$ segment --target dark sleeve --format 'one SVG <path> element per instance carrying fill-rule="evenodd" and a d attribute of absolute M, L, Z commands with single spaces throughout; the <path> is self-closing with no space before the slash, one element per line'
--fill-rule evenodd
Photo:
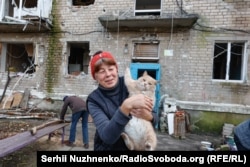
<path fill-rule="evenodd" d="M 121 134 L 124 130 L 124 128 L 128 122 L 131 118 L 131 117 L 125 115 L 121 112 L 119 108 L 117 109 L 116 109 L 115 113 L 112 117 L 111 120 L 109 117 L 101 107 L 95 102 L 91 100 L 87 100 L 87 107 L 88 111 L 92 117 L 93 120 L 99 135 L 103 142 L 104 142 L 107 144 L 113 144 L 119 139 Z"/>
<path fill-rule="evenodd" d="M 61 120 L 64 120 L 64 117 L 66 113 L 68 106 L 67 98 L 63 105 L 61 110 L 60 117 Z"/>
<path fill-rule="evenodd" d="M 159 117 L 157 112 L 153 110 L 152 113 L 153 116 L 153 120 L 151 121 L 154 127 L 158 124 L 159 120 Z"/>

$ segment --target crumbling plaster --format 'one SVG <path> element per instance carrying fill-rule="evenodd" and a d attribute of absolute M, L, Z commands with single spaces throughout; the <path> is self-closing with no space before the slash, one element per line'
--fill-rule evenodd
<path fill-rule="evenodd" d="M 166 94 L 177 99 L 183 108 L 194 111 L 207 111 L 212 110 L 219 113 L 225 113 L 249 114 L 250 95 L 248 82 L 237 85 L 229 83 L 227 84 L 212 82 L 211 78 L 213 45 L 213 41 L 217 39 L 243 39 L 249 41 L 249 37 L 244 33 L 237 32 L 229 33 L 230 32 L 222 33 L 222 29 L 225 28 L 249 30 L 248 26 L 249 22 L 245 17 L 249 14 L 248 10 L 244 10 L 250 3 L 245 1 L 240 2 L 216 0 L 211 1 L 207 0 L 201 0 L 189 1 L 185 0 L 183 5 L 185 10 L 189 13 L 198 13 L 200 17 L 197 23 L 210 27 L 214 27 L 215 32 L 204 32 L 191 29 L 187 31 L 180 31 L 176 33 L 164 32 L 159 33 L 156 28 L 152 33 L 156 33 L 160 42 L 159 53 L 160 57 L 159 62 L 161 66 L 161 92 L 162 96 Z M 63 46 L 58 55 L 63 61 L 58 65 L 60 69 L 58 74 L 59 78 L 59 82 L 53 87 L 54 94 L 45 94 L 43 88 L 39 91 L 34 89 L 31 93 L 39 97 L 49 96 L 55 99 L 61 100 L 64 95 L 77 95 L 85 97 L 98 85 L 87 73 L 85 77 L 70 77 L 66 74 L 67 58 L 67 42 L 76 41 L 88 41 L 90 44 L 90 56 L 98 50 L 107 50 L 114 54 L 119 64 L 119 74 L 123 75 L 124 68 L 131 63 L 132 43 L 135 40 L 142 40 L 147 32 L 143 29 L 139 32 L 110 32 L 103 27 L 99 21 L 98 17 L 105 14 L 115 14 L 119 11 L 124 11 L 134 8 L 134 0 L 127 1 L 107 0 L 97 0 L 93 5 L 81 7 L 73 7 L 70 0 L 57 1 L 60 27 L 62 31 L 61 37 L 58 42 Z M 162 6 L 165 12 L 169 12 L 173 11 L 180 14 L 179 8 L 176 6 L 175 1 L 164 0 Z M 47 50 L 48 46 L 45 39 L 44 41 L 37 40 L 47 36 L 38 33 L 30 39 L 40 41 Z M 16 36 L 20 39 L 23 37 L 19 34 L 15 34 L 9 38 L 2 38 L 2 33 L 0 40 L 17 41 L 12 37 Z M 173 56 L 164 56 L 164 49 L 173 49 Z M 123 54 L 124 43 L 128 43 L 129 49 L 129 54 Z M 36 79 L 29 78 L 28 81 L 36 87 Z M 48 56 L 48 51 L 46 51 L 44 57 Z M 2 87 L 4 84 L 4 79 L 2 78 Z M 241 20 L 238 18 L 244 18 L 245 20 Z M 247 72 L 250 71 L 248 66 Z M 23 84 L 22 91 L 25 86 Z"/>

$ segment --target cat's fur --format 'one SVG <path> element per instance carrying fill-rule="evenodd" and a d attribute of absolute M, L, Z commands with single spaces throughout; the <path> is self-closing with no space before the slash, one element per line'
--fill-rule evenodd
<path fill-rule="evenodd" d="M 157 145 L 157 138 L 152 123 L 143 119 L 139 118 L 137 118 L 133 116 L 131 120 L 128 123 L 125 128 L 125 131 L 121 135 L 124 140 L 126 145 L 129 149 L 129 150 L 144 151 L 154 151 Z M 124 79 L 129 92 L 129 96 L 132 96 L 136 94 L 141 94 L 141 93 L 146 95 L 153 99 L 155 102 L 155 90 L 157 81 L 149 75 L 148 75 L 146 71 L 143 74 L 143 75 L 136 80 L 133 80 L 131 76 L 129 68 L 127 68 L 125 72 Z"/>

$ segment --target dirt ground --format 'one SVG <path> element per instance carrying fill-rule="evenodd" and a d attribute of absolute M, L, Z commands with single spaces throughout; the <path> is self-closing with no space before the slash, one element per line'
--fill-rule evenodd
<path fill-rule="evenodd" d="M 53 133 L 53 137 L 49 140 L 48 141 L 48 136 L 45 136 L 39 139 L 38 141 L 31 144 L 17 151 L 2 158 L 0 158 L 0 167 L 36 167 L 36 156 L 36 152 L 40 150 L 51 150 L 56 149 L 56 147 L 60 146 L 61 142 L 61 134 L 62 132 L 58 130 Z M 20 115 L 5 115 L 1 113 L 0 126 L 0 140 L 7 138 L 22 132 L 30 130 L 32 127 L 40 125 L 48 121 L 57 117 L 56 114 L 52 117 L 47 117 L 49 118 L 43 119 L 31 118 L 23 119 L 23 114 L 24 113 L 20 112 Z M 36 114 L 40 112 L 35 110 Z M 13 113 L 18 114 L 18 111 Z M 30 115 L 35 116 L 30 113 Z"/>
<path fill-rule="evenodd" d="M 37 166 L 36 161 L 37 155 L 37 151 L 38 151 L 61 150 L 63 145 L 62 144 L 62 130 L 60 129 L 58 130 L 53 132 L 52 136 L 49 141 L 48 139 L 48 135 L 45 136 L 41 138 L 35 142 L 28 145 L 23 148 L 8 155 L 2 158 L 0 158 L 0 167 L 35 167 Z M 13 116 L 13 119 L 5 119 L 0 113 L 0 140 L 15 135 L 15 134 L 30 130 L 32 127 L 40 125 L 50 121 L 56 118 L 58 118 L 58 114 L 50 114 L 52 113 L 48 111 L 49 115 L 53 115 L 53 117 L 49 117 L 45 119 L 29 119 L 31 118 L 25 119 L 19 119 L 19 117 Z M 78 133 L 76 137 L 76 143 L 79 147 L 80 146 L 82 145 L 82 137 L 80 132 Z M 65 133 L 64 139 L 67 140 L 68 136 L 69 126 L 67 126 L 65 130 L 66 130 L 66 135 Z M 71 114 L 69 113 L 65 115 L 65 120 L 70 120 L 71 118 Z M 92 120 L 91 117 L 89 117 L 89 121 L 91 124 Z M 92 134 L 89 134 L 90 138 L 94 138 Z M 41 111 L 33 111 L 36 113 L 43 112 Z M 90 126 L 90 132 L 94 126 Z M 80 122 L 77 126 L 81 127 L 81 126 Z M 90 140 L 90 144 L 92 147 L 92 144 Z"/>
<path fill-rule="evenodd" d="M 12 119 L 14 120 L 1 120 L 0 125 L 0 140 L 4 139 L 5 138 L 10 137 L 18 133 L 20 133 L 26 131 L 30 129 L 34 126 L 39 125 L 40 122 L 43 122 L 40 120 L 16 120 Z"/>
<path fill-rule="evenodd" d="M 59 148 L 61 145 L 61 131 L 57 130 L 59 131 L 55 131 L 51 139 L 49 141 L 48 139 L 48 135 L 43 137 L 37 141 L 21 149 L 2 158 L 0 158 L 0 167 L 36 167 L 36 152 L 42 150 L 56 150 L 58 146 Z M 6 137 L 9 137 L 18 133 L 28 130 L 32 127 L 38 125 L 44 121 L 38 120 L 12 120 L 8 121 L 4 120 L 6 121 L 1 121 L 0 126 L 1 130 L 0 131 L 1 133 L 0 138 L 2 139 Z"/>
<path fill-rule="evenodd" d="M 0 159 L 0 167 L 36 167 L 37 151 L 56 150 L 62 150 L 61 138 L 62 130 L 57 130 L 59 131 L 55 131 L 51 140 L 48 140 L 48 135 L 41 138 L 35 142 L 23 148 Z M 180 150 L 189 151 L 196 151 L 200 150 L 200 142 L 205 140 L 213 143 L 220 144 L 221 142 L 221 136 L 212 136 L 196 134 L 187 134 L 186 139 L 184 140 L 179 140 L 171 136 L 166 133 L 158 133 L 158 150 L 163 151 L 171 151 L 175 150 L 176 151 Z M 3 118 L 0 122 L 0 140 L 4 138 L 9 137 L 16 134 L 21 132 L 26 131 L 35 126 L 39 125 L 45 122 L 47 120 L 35 119 L 11 119 L 7 120 Z M 90 149 L 93 149 L 93 140 L 95 128 L 91 120 L 89 120 L 90 124 L 89 125 Z M 82 137 L 80 132 L 77 138 L 76 145 L 80 148 L 82 148 Z M 66 129 L 66 132 L 69 132 L 69 125 Z M 78 128 L 82 126 L 79 122 Z M 66 134 L 65 139 L 66 140 L 68 136 Z"/>

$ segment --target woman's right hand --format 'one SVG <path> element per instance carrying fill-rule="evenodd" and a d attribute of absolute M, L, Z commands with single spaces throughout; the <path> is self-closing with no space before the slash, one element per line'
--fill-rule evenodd
<path fill-rule="evenodd" d="M 149 98 L 149 97 L 142 94 L 136 94 L 138 95 L 134 95 L 126 99 L 125 99 L 120 108 L 123 113 L 127 115 L 129 115 L 130 112 L 135 109 L 145 110 L 149 112 L 151 112 L 153 109 L 153 99 Z"/>

